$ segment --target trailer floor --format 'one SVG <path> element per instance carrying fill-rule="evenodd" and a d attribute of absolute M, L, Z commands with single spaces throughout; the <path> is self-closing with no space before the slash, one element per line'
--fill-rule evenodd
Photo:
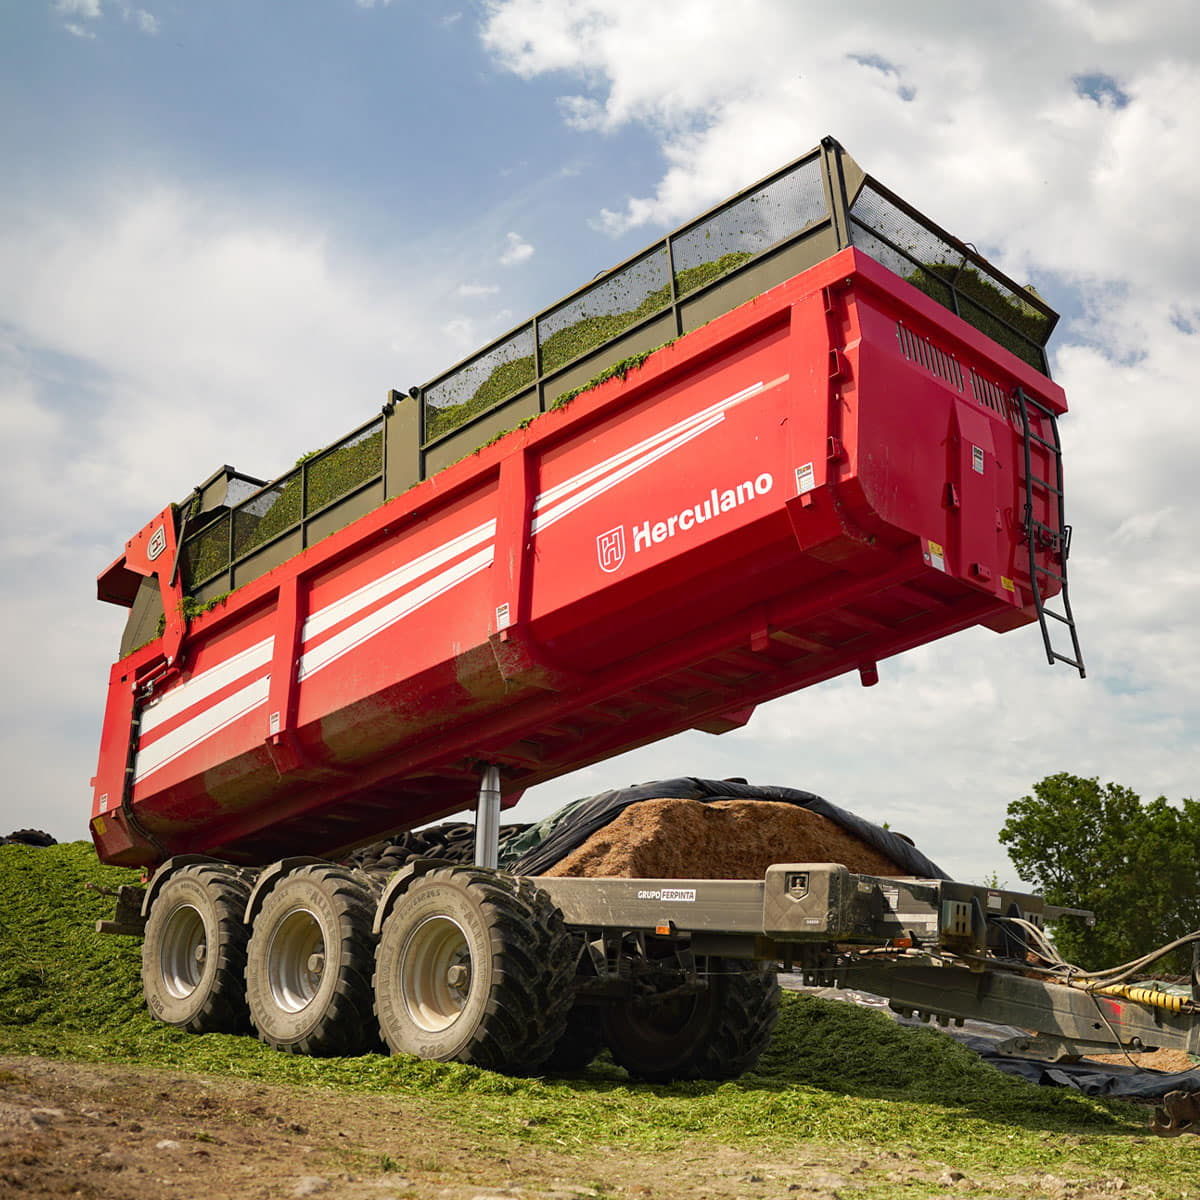
<path fill-rule="evenodd" d="M 653 1200 L 794 1197 L 811 1200 L 904 1196 L 1069 1197 L 1073 1200 L 1178 1195 L 1130 1180 L 1083 1181 L 1060 1173 L 1036 1172 L 975 1180 L 935 1163 L 909 1161 L 902 1149 L 866 1151 L 805 1141 L 780 1157 L 696 1140 L 668 1155 L 595 1145 L 563 1151 L 499 1136 L 473 1136 L 459 1123 L 428 1113 L 420 1101 L 299 1089 L 170 1070 L 70 1063 L 27 1057 L 0 1057 L 0 1195 L 35 1199 L 71 1196 L 109 1200 L 163 1200 L 180 1197 L 232 1200 L 319 1196 L 329 1200 L 481 1200 L 502 1197 L 536 1200 L 624 1197 Z"/>

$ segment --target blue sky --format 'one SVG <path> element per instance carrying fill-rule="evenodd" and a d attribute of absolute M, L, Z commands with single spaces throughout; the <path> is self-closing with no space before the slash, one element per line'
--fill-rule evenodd
<path fill-rule="evenodd" d="M 615 784 L 674 774 L 746 775 L 809 789 L 910 833 L 932 857 L 968 879 L 1008 868 L 995 836 L 1008 802 L 1055 769 L 1116 779 L 1146 794 L 1193 795 L 1200 696 L 1197 644 L 1200 428 L 1192 383 L 1200 372 L 1200 247 L 1192 221 L 1200 186 L 1200 20 L 1183 0 L 1049 0 L 979 8 L 943 0 L 836 8 L 810 0 L 661 0 L 497 0 L 467 4 L 337 0 L 22 0 L 0 9 L 0 435 L 15 451 L 0 478 L 4 687 L 0 691 L 0 756 L 8 778 L 0 826 L 42 825 L 61 837 L 83 836 L 105 678 L 123 615 L 94 601 L 94 576 L 153 513 L 225 462 L 266 477 L 360 422 L 395 388 L 418 383 L 675 225 L 834 133 L 874 175 L 1043 292 L 1063 313 L 1054 366 L 1074 408 L 1065 425 L 1076 608 L 1092 675 L 1085 683 L 1045 666 L 1036 634 L 969 632 L 884 665 L 876 689 L 841 680 L 765 706 L 746 729 L 720 739 L 691 734 L 535 790 L 515 815 L 536 817 L 561 801 Z"/>

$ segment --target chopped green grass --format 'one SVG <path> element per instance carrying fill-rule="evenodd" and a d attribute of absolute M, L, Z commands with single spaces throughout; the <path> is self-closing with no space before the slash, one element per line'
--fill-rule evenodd
<path fill-rule="evenodd" d="M 956 303 L 948 280 L 953 280 L 953 292 L 957 293 L 959 315 L 986 335 L 1040 371 L 1046 369 L 1042 350 L 1050 334 L 1050 318 L 1032 306 L 1020 302 L 1019 298 L 999 288 L 973 267 L 960 268 L 956 263 L 931 262 L 905 276 L 907 281 L 939 303 L 953 311 Z"/>
<path fill-rule="evenodd" d="M 543 372 L 553 371 L 617 338 L 627 329 L 667 307 L 671 300 L 671 288 L 668 284 L 648 293 L 638 305 L 626 310 L 589 315 L 584 308 L 582 317 L 543 340 L 540 347 Z M 473 417 L 533 383 L 535 375 L 533 354 L 499 364 L 469 398 L 457 404 L 438 407 L 426 405 L 426 437 L 430 439 L 446 434 L 465 424 Z M 713 260 L 676 272 L 676 291 L 679 296 L 687 295 L 727 273 L 753 257 L 748 251 L 734 251 Z"/>
<path fill-rule="evenodd" d="M 606 1059 L 578 1079 L 518 1079 L 459 1065 L 380 1055 L 318 1060 L 276 1053 L 249 1037 L 187 1035 L 152 1020 L 142 1006 L 139 977 L 140 941 L 95 935 L 92 922 L 110 912 L 111 900 L 85 889 L 88 882 L 112 887 L 137 880 L 136 872 L 99 865 L 89 844 L 77 843 L 41 849 L 15 845 L 0 848 L 0 1053 L 178 1068 L 287 1084 L 420 1097 L 431 1113 L 471 1129 L 543 1144 L 602 1144 L 668 1150 L 691 1138 L 782 1151 L 804 1140 L 904 1149 L 905 1155 L 976 1173 L 1066 1169 L 1094 1179 L 1113 1175 L 1181 1190 L 1192 1185 L 1191 1155 L 1178 1152 L 1184 1143 L 1145 1136 L 1146 1109 L 1031 1085 L 999 1073 L 938 1032 L 896 1025 L 881 1014 L 844 1004 L 788 995 L 773 1043 L 754 1072 L 735 1082 L 633 1085 Z"/>

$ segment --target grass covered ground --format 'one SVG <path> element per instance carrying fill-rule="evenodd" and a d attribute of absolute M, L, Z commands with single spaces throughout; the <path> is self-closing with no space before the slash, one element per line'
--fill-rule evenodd
<path fill-rule="evenodd" d="M 46 849 L 0 847 L 0 1053 L 161 1066 L 274 1082 L 420 1098 L 427 1109 L 482 1135 L 492 1132 L 535 1144 L 628 1146 L 631 1150 L 668 1150 L 694 1139 L 779 1153 L 806 1141 L 893 1149 L 979 1177 L 1043 1170 L 1094 1181 L 1119 1176 L 1165 1197 L 1192 1194 L 1194 1143 L 1147 1136 L 1147 1109 L 1039 1087 L 1000 1074 L 936 1031 L 897 1026 L 875 1011 L 788 995 L 774 1042 L 755 1072 L 736 1082 L 651 1086 L 630 1084 L 622 1071 L 603 1061 L 578 1079 L 514 1079 L 467 1067 L 378 1055 L 320 1060 L 278 1054 L 247 1037 L 183 1035 L 150 1019 L 140 1003 L 139 941 L 94 935 L 93 922 L 110 911 L 112 902 L 86 887 L 136 881 L 136 873 L 100 866 L 89 845 L 79 843 Z"/>

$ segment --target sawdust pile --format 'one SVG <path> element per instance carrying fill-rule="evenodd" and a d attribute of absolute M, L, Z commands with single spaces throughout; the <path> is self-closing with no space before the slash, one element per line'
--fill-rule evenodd
<path fill-rule="evenodd" d="M 895 863 L 831 821 L 808 810 L 787 803 L 743 800 L 698 801 L 674 798 L 645 800 L 631 805 L 548 871 L 547 876 L 654 878 L 761 878 L 769 865 L 782 862 L 840 862 L 853 872 L 889 876 L 905 874 Z"/>
<path fill-rule="evenodd" d="M 1087 1061 L 1124 1066 L 1129 1066 L 1132 1057 L 1132 1064 L 1140 1068 L 1175 1073 L 1197 1069 L 1197 1063 L 1193 1062 L 1190 1055 L 1183 1049 L 1165 1049 L 1144 1053 L 1135 1053 L 1127 1057 L 1124 1053 L 1110 1054 L 1086 1054 Z"/>

